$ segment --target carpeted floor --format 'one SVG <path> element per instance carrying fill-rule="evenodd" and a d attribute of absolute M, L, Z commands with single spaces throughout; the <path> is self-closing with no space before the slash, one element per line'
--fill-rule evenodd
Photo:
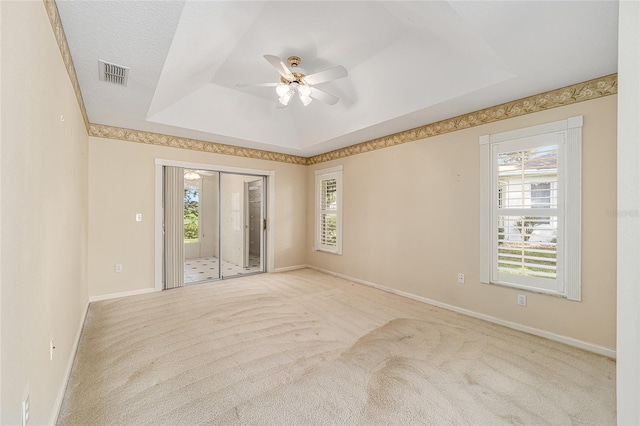
<path fill-rule="evenodd" d="M 310 270 L 302 270 L 278 274 L 265 274 L 91 304 L 59 420 L 58 425 L 144 424 L 163 425 L 228 424 L 274 425 L 338 425 L 443 424 L 496 425 L 500 424 L 553 425 L 586 424 L 615 425 L 615 362 L 608 358 L 458 314 Z"/>

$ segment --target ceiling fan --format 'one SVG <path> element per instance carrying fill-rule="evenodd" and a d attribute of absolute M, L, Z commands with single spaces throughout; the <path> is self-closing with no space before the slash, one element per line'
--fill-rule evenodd
<path fill-rule="evenodd" d="M 265 83 L 237 85 L 239 87 L 275 87 L 278 98 L 278 102 L 277 107 L 282 108 L 286 107 L 294 96 L 297 94 L 301 102 L 305 106 L 315 99 L 330 105 L 336 104 L 340 99 L 313 86 L 318 84 L 346 77 L 348 74 L 347 70 L 342 66 L 336 66 L 326 70 L 306 75 L 304 70 L 299 67 L 301 60 L 299 56 L 291 56 L 287 59 L 289 67 L 277 56 L 269 55 L 264 55 L 264 58 L 274 67 L 281 77 L 279 83 Z"/>
<path fill-rule="evenodd" d="M 184 179 L 192 181 L 194 181 L 202 178 L 202 176 L 213 176 L 216 172 L 212 171 L 204 170 L 184 169 Z"/>

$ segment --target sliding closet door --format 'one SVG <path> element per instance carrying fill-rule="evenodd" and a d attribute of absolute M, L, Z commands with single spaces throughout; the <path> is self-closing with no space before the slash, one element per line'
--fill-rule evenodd
<path fill-rule="evenodd" d="M 167 166 L 164 169 L 164 268 L 165 272 L 164 289 L 180 287 L 184 285 L 184 227 L 183 223 L 184 211 L 184 173 L 183 168 Z"/>
<path fill-rule="evenodd" d="M 221 278 L 227 278 L 242 275 L 264 272 L 264 229 L 263 225 L 265 216 L 264 211 L 264 178 L 259 176 L 221 173 L 220 180 L 220 244 Z"/>
<path fill-rule="evenodd" d="M 185 199 L 184 204 L 185 208 L 184 221 L 185 236 L 184 243 L 185 256 L 184 263 L 184 278 L 185 284 L 213 281 L 220 278 L 219 241 L 219 172 L 206 170 L 185 169 L 184 182 Z"/>
<path fill-rule="evenodd" d="M 262 176 L 236 174 L 217 171 L 164 166 L 164 289 L 256 273 L 265 272 L 265 223 L 266 219 L 265 196 L 266 178 Z"/>

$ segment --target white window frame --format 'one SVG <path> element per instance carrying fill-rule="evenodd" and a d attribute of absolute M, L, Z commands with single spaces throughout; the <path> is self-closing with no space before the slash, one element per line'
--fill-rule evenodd
<path fill-rule="evenodd" d="M 314 250 L 340 255 L 342 255 L 342 183 L 343 165 L 332 167 L 315 171 L 315 235 Z M 336 179 L 336 200 L 337 206 L 336 210 L 329 211 L 336 216 L 336 246 L 321 244 L 321 220 L 322 214 L 329 212 L 321 210 L 322 181 Z"/>
<path fill-rule="evenodd" d="M 480 282 L 501 285 L 536 292 L 561 296 L 574 301 L 581 301 L 581 196 L 582 138 L 583 116 L 577 116 L 563 120 L 536 126 L 500 133 L 480 136 L 480 191 L 481 197 L 480 208 Z M 527 280 L 527 284 L 506 281 L 498 278 L 497 267 L 497 223 L 494 219 L 498 213 L 497 154 L 501 146 L 509 145 L 518 149 L 524 149 L 534 146 L 544 139 L 553 139 L 559 142 L 558 177 L 558 256 L 556 284 L 551 289 L 535 279 Z"/>

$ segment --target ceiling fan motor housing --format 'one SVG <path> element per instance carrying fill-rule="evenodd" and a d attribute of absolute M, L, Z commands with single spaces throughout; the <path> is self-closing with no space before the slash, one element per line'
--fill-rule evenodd
<path fill-rule="evenodd" d="M 291 67 L 297 67 L 299 66 L 301 62 L 301 58 L 297 56 L 290 56 L 288 59 L 288 61 Z"/>

